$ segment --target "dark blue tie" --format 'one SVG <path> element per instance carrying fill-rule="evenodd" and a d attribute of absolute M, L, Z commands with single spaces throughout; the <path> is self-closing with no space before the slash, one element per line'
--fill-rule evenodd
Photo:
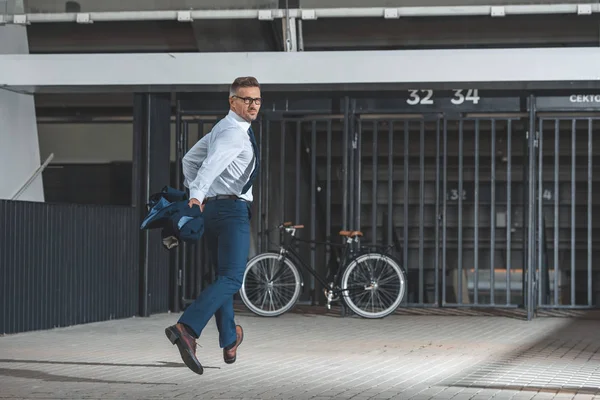
<path fill-rule="evenodd" d="M 248 132 L 252 146 L 254 151 L 255 159 L 255 167 L 248 181 L 242 190 L 242 194 L 244 194 L 249 190 L 253 183 L 256 177 L 259 170 L 260 162 L 259 152 L 258 148 L 252 128 L 250 126 Z"/>

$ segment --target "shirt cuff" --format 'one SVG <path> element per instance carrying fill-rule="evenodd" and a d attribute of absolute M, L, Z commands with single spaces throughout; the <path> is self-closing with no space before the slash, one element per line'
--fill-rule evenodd
<path fill-rule="evenodd" d="M 202 205 L 202 201 L 203 203 L 205 197 L 205 193 L 201 190 L 192 190 L 191 188 L 190 193 L 190 199 L 197 199 Z"/>

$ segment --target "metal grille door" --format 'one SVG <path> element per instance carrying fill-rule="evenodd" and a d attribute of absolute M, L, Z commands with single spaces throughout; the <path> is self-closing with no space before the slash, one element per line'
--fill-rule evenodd
<path fill-rule="evenodd" d="M 600 242 L 598 238 L 600 227 L 597 216 L 600 204 L 599 187 L 600 176 L 596 173 L 600 155 L 600 122 L 598 117 L 547 115 L 538 118 L 536 173 L 537 200 L 536 205 L 536 282 L 537 306 L 541 308 L 585 308 L 597 304 L 598 288 L 592 285 L 600 270 L 594 266 L 600 258 Z"/>
<path fill-rule="evenodd" d="M 442 144 L 442 197 L 441 202 L 442 230 L 442 274 L 444 281 L 442 286 L 444 306 L 476 306 L 513 307 L 523 304 L 524 238 L 524 162 L 526 158 L 526 142 L 521 121 L 517 118 L 467 118 L 444 120 Z"/>
<path fill-rule="evenodd" d="M 337 259 L 336 250 L 325 244 L 330 241 L 341 242 L 338 232 L 348 226 L 348 212 L 351 202 L 348 177 L 349 171 L 347 120 L 343 115 L 334 115 L 297 118 L 264 118 L 261 128 L 261 143 L 263 164 L 269 167 L 262 170 L 258 203 L 260 225 L 258 239 L 258 251 L 275 250 L 279 244 L 278 224 L 289 221 L 306 226 L 296 234 L 299 239 L 318 242 L 315 244 L 300 243 L 297 250 L 305 263 L 322 275 L 327 275 L 329 265 Z M 312 275 L 303 271 L 305 282 L 305 291 L 301 296 L 301 301 L 314 303 L 322 300 L 322 289 Z"/>

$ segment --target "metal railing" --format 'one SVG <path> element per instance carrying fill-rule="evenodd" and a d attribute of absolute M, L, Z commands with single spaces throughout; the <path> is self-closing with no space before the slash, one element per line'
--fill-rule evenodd
<path fill-rule="evenodd" d="M 167 20 L 185 22 L 206 19 L 245 19 L 272 20 L 276 19 L 309 20 L 328 18 L 375 18 L 396 19 L 406 17 L 475 16 L 503 17 L 513 15 L 567 14 L 584 15 L 600 12 L 600 4 L 593 2 L 576 4 L 567 0 L 559 3 L 531 4 L 464 4 L 445 4 L 377 7 L 349 6 L 344 5 L 325 7 L 313 3 L 294 8 L 280 8 L 276 0 L 257 1 L 254 7 L 248 7 L 247 2 L 224 1 L 206 2 L 176 2 L 172 0 L 161 2 L 152 2 L 151 6 L 141 1 L 135 7 L 122 2 L 98 2 L 89 0 L 71 1 L 67 2 L 61 1 L 36 0 L 29 1 L 24 15 L 15 20 L 12 14 L 8 16 L 7 23 L 44 23 L 71 22 L 86 23 L 106 21 L 163 21 Z"/>
<path fill-rule="evenodd" d="M 54 158 L 54 154 L 52 152 L 41 166 L 36 169 L 31 176 L 23 185 L 11 198 L 11 200 L 17 200 L 27 189 L 35 179 L 39 177 L 40 175 Z"/>

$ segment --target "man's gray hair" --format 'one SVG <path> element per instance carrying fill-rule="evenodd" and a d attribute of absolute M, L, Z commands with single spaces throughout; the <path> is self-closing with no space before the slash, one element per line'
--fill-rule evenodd
<path fill-rule="evenodd" d="M 236 78 L 230 87 L 230 91 L 229 92 L 230 96 L 232 96 L 236 95 L 237 91 L 240 87 L 256 87 L 260 88 L 260 85 L 257 79 L 253 77 L 249 76 L 250 77 L 240 77 Z"/>

